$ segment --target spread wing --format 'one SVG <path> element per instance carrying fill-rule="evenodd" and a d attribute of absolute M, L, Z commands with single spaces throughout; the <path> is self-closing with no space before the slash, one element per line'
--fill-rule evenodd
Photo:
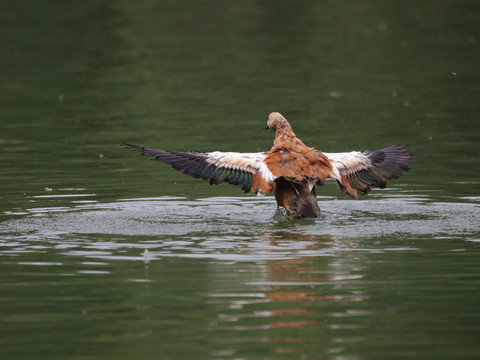
<path fill-rule="evenodd" d="M 124 146 L 134 148 L 139 150 L 144 154 L 153 156 L 157 160 L 171 165 L 173 168 L 193 177 L 208 180 L 210 184 L 215 185 L 225 182 L 236 185 L 241 185 L 243 190 L 247 192 L 251 191 L 268 193 L 273 191 L 273 183 L 276 178 L 264 163 L 266 156 L 262 153 L 210 152 L 180 152 L 152 149 L 129 144 L 124 144 Z"/>
<path fill-rule="evenodd" d="M 408 165 L 412 163 L 415 151 L 398 144 L 383 149 L 371 152 L 367 150 L 363 151 L 355 151 L 343 153 L 324 153 L 333 163 L 341 176 L 341 181 L 339 181 L 342 191 L 355 198 L 357 197 L 357 192 L 365 196 L 371 189 L 371 187 L 386 188 L 386 180 L 396 179 L 403 175 L 409 169 Z"/>

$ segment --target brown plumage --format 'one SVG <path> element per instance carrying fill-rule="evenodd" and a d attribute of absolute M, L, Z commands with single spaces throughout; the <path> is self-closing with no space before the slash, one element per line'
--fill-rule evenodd
<path fill-rule="evenodd" d="M 285 208 L 289 217 L 317 217 L 320 211 L 316 197 L 315 186 L 322 186 L 326 178 L 336 180 L 342 192 L 356 198 L 358 193 L 365 195 L 374 187 L 385 188 L 387 180 L 396 179 L 408 170 L 408 165 L 413 162 L 414 151 L 399 145 L 394 145 L 378 151 L 354 151 L 347 153 L 325 153 L 307 146 L 296 136 L 287 120 L 278 112 L 270 113 L 266 128 L 276 131 L 276 136 L 271 150 L 261 153 L 212 152 L 205 153 L 195 152 L 178 152 L 152 149 L 126 144 L 126 146 L 137 148 L 144 154 L 152 155 L 157 160 L 170 164 L 174 168 L 194 177 L 204 179 L 215 185 L 224 182 L 241 186 L 245 192 L 269 193 L 274 191 L 278 206 Z"/>

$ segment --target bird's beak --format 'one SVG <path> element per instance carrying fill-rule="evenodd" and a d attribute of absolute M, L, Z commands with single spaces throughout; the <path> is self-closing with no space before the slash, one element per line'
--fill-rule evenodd
<path fill-rule="evenodd" d="M 264 130 L 268 130 L 269 129 L 268 125 L 267 125 L 263 127 Z"/>

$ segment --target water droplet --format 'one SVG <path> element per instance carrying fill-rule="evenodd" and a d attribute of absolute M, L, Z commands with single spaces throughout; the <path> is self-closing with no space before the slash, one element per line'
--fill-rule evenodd
<path fill-rule="evenodd" d="M 148 263 L 150 261 L 150 257 L 151 257 L 149 252 L 146 248 L 143 253 L 144 261 L 146 263 Z"/>
<path fill-rule="evenodd" d="M 343 95 L 343 93 L 339 91 L 330 91 L 329 94 L 330 97 L 342 97 Z"/>

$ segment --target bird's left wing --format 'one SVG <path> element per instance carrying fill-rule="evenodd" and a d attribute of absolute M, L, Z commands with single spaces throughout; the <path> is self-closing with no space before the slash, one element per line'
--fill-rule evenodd
<path fill-rule="evenodd" d="M 273 183 L 276 178 L 264 163 L 266 156 L 262 153 L 249 153 L 227 152 L 180 152 L 154 149 L 128 144 L 123 144 L 127 147 L 135 148 L 139 150 L 144 154 L 153 156 L 157 160 L 169 164 L 175 169 L 181 171 L 185 174 L 198 178 L 209 180 L 210 184 L 214 185 L 224 182 L 236 185 L 241 185 L 243 190 L 247 192 L 251 191 L 268 193 L 273 191 Z"/>

